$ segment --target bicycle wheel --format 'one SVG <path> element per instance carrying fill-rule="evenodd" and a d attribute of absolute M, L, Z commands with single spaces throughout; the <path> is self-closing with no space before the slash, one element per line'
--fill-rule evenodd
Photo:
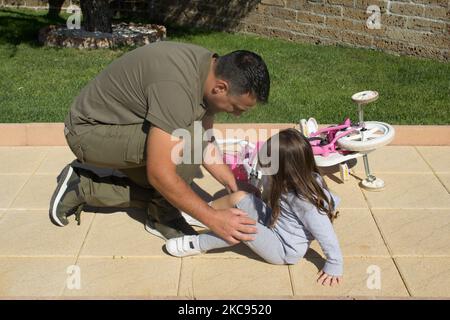
<path fill-rule="evenodd" d="M 337 140 L 337 145 L 342 149 L 350 151 L 366 151 L 376 149 L 385 145 L 389 144 L 393 139 L 395 135 L 395 131 L 393 127 L 386 123 L 374 121 L 365 122 L 365 131 L 361 131 L 361 129 L 354 131 L 348 135 L 341 138 Z"/>

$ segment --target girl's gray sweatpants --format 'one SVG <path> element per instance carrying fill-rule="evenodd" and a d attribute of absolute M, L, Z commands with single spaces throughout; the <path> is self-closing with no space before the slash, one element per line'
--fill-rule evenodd
<path fill-rule="evenodd" d="M 271 209 L 260 199 L 249 194 L 239 201 L 239 203 L 235 207 L 247 213 L 249 217 L 257 221 L 257 233 L 254 241 L 246 241 L 244 242 L 249 248 L 266 261 L 273 264 L 286 264 L 285 259 L 285 252 L 281 240 L 276 232 L 272 229 L 266 226 L 270 223 L 271 215 Z M 227 247 L 231 247 L 228 243 L 213 233 L 209 232 L 199 235 L 199 241 L 200 249 L 204 251 Z"/>

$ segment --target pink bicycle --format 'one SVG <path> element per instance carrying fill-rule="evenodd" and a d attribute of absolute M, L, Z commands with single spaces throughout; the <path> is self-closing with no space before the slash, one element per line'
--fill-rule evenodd
<path fill-rule="evenodd" d="M 358 124 L 352 124 L 349 118 L 341 124 L 319 129 L 317 122 L 314 118 L 300 120 L 300 131 L 309 139 L 314 153 L 317 166 L 322 167 L 327 167 L 339 164 L 341 179 L 344 181 L 349 179 L 349 170 L 347 161 L 363 156 L 366 177 L 361 183 L 362 187 L 368 190 L 376 191 L 384 188 L 384 181 L 371 174 L 368 158 L 368 153 L 388 144 L 394 139 L 395 131 L 392 126 L 384 122 L 370 121 L 364 122 L 364 113 L 363 106 L 378 99 L 378 93 L 374 91 L 363 91 L 353 95 L 352 99 L 358 106 L 359 120 Z M 229 165 L 237 180 L 249 182 L 256 186 L 260 186 L 262 174 L 257 164 L 257 154 L 264 141 L 253 143 L 241 139 L 215 140 L 223 153 L 224 162 Z"/>
<path fill-rule="evenodd" d="M 320 167 L 327 167 L 339 164 L 340 166 L 341 179 L 344 181 L 348 179 L 349 175 L 348 161 L 359 157 L 363 157 L 366 177 L 361 183 L 362 187 L 368 190 L 376 191 L 384 188 L 384 182 L 380 179 L 375 177 L 370 170 L 368 158 L 368 153 L 388 144 L 394 139 L 395 131 L 393 127 L 387 123 L 375 121 L 364 121 L 364 106 L 378 99 L 378 92 L 374 91 L 363 91 L 353 95 L 352 99 L 358 106 L 359 122 L 356 124 L 352 124 L 350 119 L 346 119 L 342 124 L 319 129 L 316 120 L 313 118 L 300 120 L 300 130 L 309 139 L 315 156 L 316 164 Z"/>

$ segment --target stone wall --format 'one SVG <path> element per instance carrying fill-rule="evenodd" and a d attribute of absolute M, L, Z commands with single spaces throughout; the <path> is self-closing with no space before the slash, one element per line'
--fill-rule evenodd
<path fill-rule="evenodd" d="M 450 17 L 449 8 L 450 0 L 308 0 L 191 0 L 115 0 L 112 5 L 120 16 L 136 16 L 149 18 L 152 23 L 157 23 L 204 27 L 219 30 L 235 31 L 316 44 L 332 45 L 338 44 L 376 49 L 394 53 L 427 57 L 447 61 L 449 60 L 450 41 Z M 0 4 L 9 6 L 46 7 L 48 1 L 36 0 L 0 0 Z M 377 20 L 377 12 L 367 12 L 370 5 L 376 5 L 380 11 Z M 65 6 L 69 5 L 71 1 L 66 1 Z"/>

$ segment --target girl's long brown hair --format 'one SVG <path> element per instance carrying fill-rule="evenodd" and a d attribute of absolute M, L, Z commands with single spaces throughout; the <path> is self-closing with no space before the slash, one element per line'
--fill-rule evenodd
<path fill-rule="evenodd" d="M 270 176 L 270 180 L 268 196 L 269 205 L 272 209 L 272 217 L 270 226 L 273 227 L 279 217 L 280 211 L 280 198 L 283 193 L 294 192 L 301 198 L 316 206 L 319 211 L 325 213 L 332 222 L 338 216 L 332 199 L 326 196 L 324 189 L 328 191 L 328 187 L 322 178 L 322 185 L 317 181 L 316 174 L 321 175 L 315 163 L 313 152 L 311 146 L 306 138 L 297 129 L 288 129 L 278 132 L 279 144 L 279 148 L 275 147 L 273 151 L 278 152 L 279 158 L 279 169 L 275 174 Z M 272 141 L 272 138 L 267 140 L 265 149 L 270 153 Z"/>

